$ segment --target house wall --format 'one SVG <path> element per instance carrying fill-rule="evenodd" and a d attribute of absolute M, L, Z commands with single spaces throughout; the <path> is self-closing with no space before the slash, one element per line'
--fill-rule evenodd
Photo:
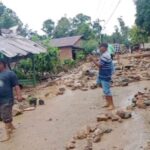
<path fill-rule="evenodd" d="M 60 48 L 60 52 L 59 56 L 60 54 L 60 59 L 63 60 L 68 59 L 72 59 L 72 48 L 70 47 L 63 47 L 65 48 Z"/>
<path fill-rule="evenodd" d="M 78 47 L 82 47 L 82 43 L 83 41 L 81 39 L 77 41 L 74 46 Z"/>

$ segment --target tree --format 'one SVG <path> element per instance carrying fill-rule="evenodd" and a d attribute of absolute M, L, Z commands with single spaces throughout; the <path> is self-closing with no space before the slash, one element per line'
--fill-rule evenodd
<path fill-rule="evenodd" d="M 17 25 L 21 25 L 22 23 L 18 17 L 15 12 L 5 6 L 1 3 L 0 4 L 0 28 L 3 28 L 8 29 L 12 27 Z"/>
<path fill-rule="evenodd" d="M 57 38 L 68 36 L 70 35 L 71 24 L 69 19 L 65 17 L 62 17 L 58 22 L 58 23 L 55 28 L 54 31 L 54 37 Z"/>
<path fill-rule="evenodd" d="M 87 16 L 83 14 L 80 14 L 76 15 L 72 20 L 72 24 L 71 22 L 72 26 L 70 27 L 72 27 L 71 31 L 71 35 L 83 35 L 86 40 L 87 38 L 87 40 L 91 38 L 94 38 L 94 33 L 92 29 L 91 17 Z"/>
<path fill-rule="evenodd" d="M 53 35 L 54 28 L 55 26 L 54 22 L 50 19 L 49 19 L 45 21 L 44 21 L 42 30 L 50 37 Z"/>
<path fill-rule="evenodd" d="M 102 28 L 102 26 L 100 24 L 100 20 L 98 18 L 95 22 L 94 20 L 92 27 L 93 27 L 93 31 L 96 37 L 96 38 L 100 39 Z"/>
<path fill-rule="evenodd" d="M 72 21 L 73 27 L 78 27 L 79 25 L 86 24 L 90 24 L 91 22 L 91 17 L 88 16 L 81 13 L 79 14 L 78 14 L 74 17 Z"/>
<path fill-rule="evenodd" d="M 137 26 L 139 26 L 143 31 L 147 33 L 148 36 L 150 36 L 150 0 L 135 0 L 137 14 L 136 12 L 136 22 Z"/>
<path fill-rule="evenodd" d="M 129 31 L 129 27 L 126 26 L 124 21 L 121 16 L 120 18 L 119 16 L 118 21 L 120 26 L 120 30 L 122 38 L 122 43 L 126 45 L 128 45 Z"/>
<path fill-rule="evenodd" d="M 138 26 L 134 25 L 130 30 L 129 34 L 131 42 L 133 45 L 138 44 L 143 44 L 143 46 L 145 41 L 146 43 L 148 39 L 145 33 L 143 31 L 142 32 Z"/>
<path fill-rule="evenodd" d="M 97 49 L 98 43 L 96 40 L 92 39 L 88 40 L 83 42 L 83 48 L 86 50 L 84 51 L 86 55 L 87 54 L 88 54 Z"/>

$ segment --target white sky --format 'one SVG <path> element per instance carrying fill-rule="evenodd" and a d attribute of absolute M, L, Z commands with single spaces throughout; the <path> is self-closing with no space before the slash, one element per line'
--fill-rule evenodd
<path fill-rule="evenodd" d="M 103 20 L 103 19 L 107 21 L 118 2 L 120 0 L 2 0 L 3 3 L 8 7 L 14 10 L 17 14 L 24 24 L 28 24 L 31 29 L 39 31 L 41 30 L 43 21 L 50 18 L 56 22 L 63 16 L 72 17 L 74 17 L 76 14 L 81 13 L 91 16 L 93 20 L 97 18 Z M 121 0 L 121 2 L 117 9 L 115 13 L 107 25 L 105 30 L 104 32 L 108 33 L 108 34 L 113 32 L 114 30 L 114 25 L 118 24 L 117 19 L 118 17 L 122 16 L 125 22 L 128 26 L 132 26 L 134 24 L 135 18 L 135 7 L 133 1 L 134 0 Z"/>

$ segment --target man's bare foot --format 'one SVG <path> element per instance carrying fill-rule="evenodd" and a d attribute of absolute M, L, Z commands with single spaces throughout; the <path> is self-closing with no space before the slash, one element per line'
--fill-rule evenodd
<path fill-rule="evenodd" d="M 115 108 L 115 106 L 111 105 L 106 109 L 110 110 L 114 110 Z"/>
<path fill-rule="evenodd" d="M 12 131 L 11 129 L 7 129 L 6 133 L 6 137 L 5 137 L 1 140 L 0 141 L 1 142 L 6 142 L 10 140 L 11 139 L 11 135 Z"/>

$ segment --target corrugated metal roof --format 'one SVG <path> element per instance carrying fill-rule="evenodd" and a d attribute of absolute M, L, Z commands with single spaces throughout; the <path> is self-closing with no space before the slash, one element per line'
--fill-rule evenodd
<path fill-rule="evenodd" d="M 67 37 L 61 38 L 53 39 L 50 41 L 50 45 L 54 47 L 59 47 L 57 48 L 62 47 L 74 46 L 76 42 L 82 38 L 82 36 L 73 36 L 71 37 Z"/>
<path fill-rule="evenodd" d="M 11 58 L 17 56 L 26 56 L 26 55 L 31 53 L 32 54 L 38 54 L 43 52 L 47 52 L 45 51 L 47 50 L 40 45 L 32 41 L 20 36 L 12 36 L 9 35 L 5 36 L 0 36 L 0 53 L 4 54 L 7 57 Z"/>

